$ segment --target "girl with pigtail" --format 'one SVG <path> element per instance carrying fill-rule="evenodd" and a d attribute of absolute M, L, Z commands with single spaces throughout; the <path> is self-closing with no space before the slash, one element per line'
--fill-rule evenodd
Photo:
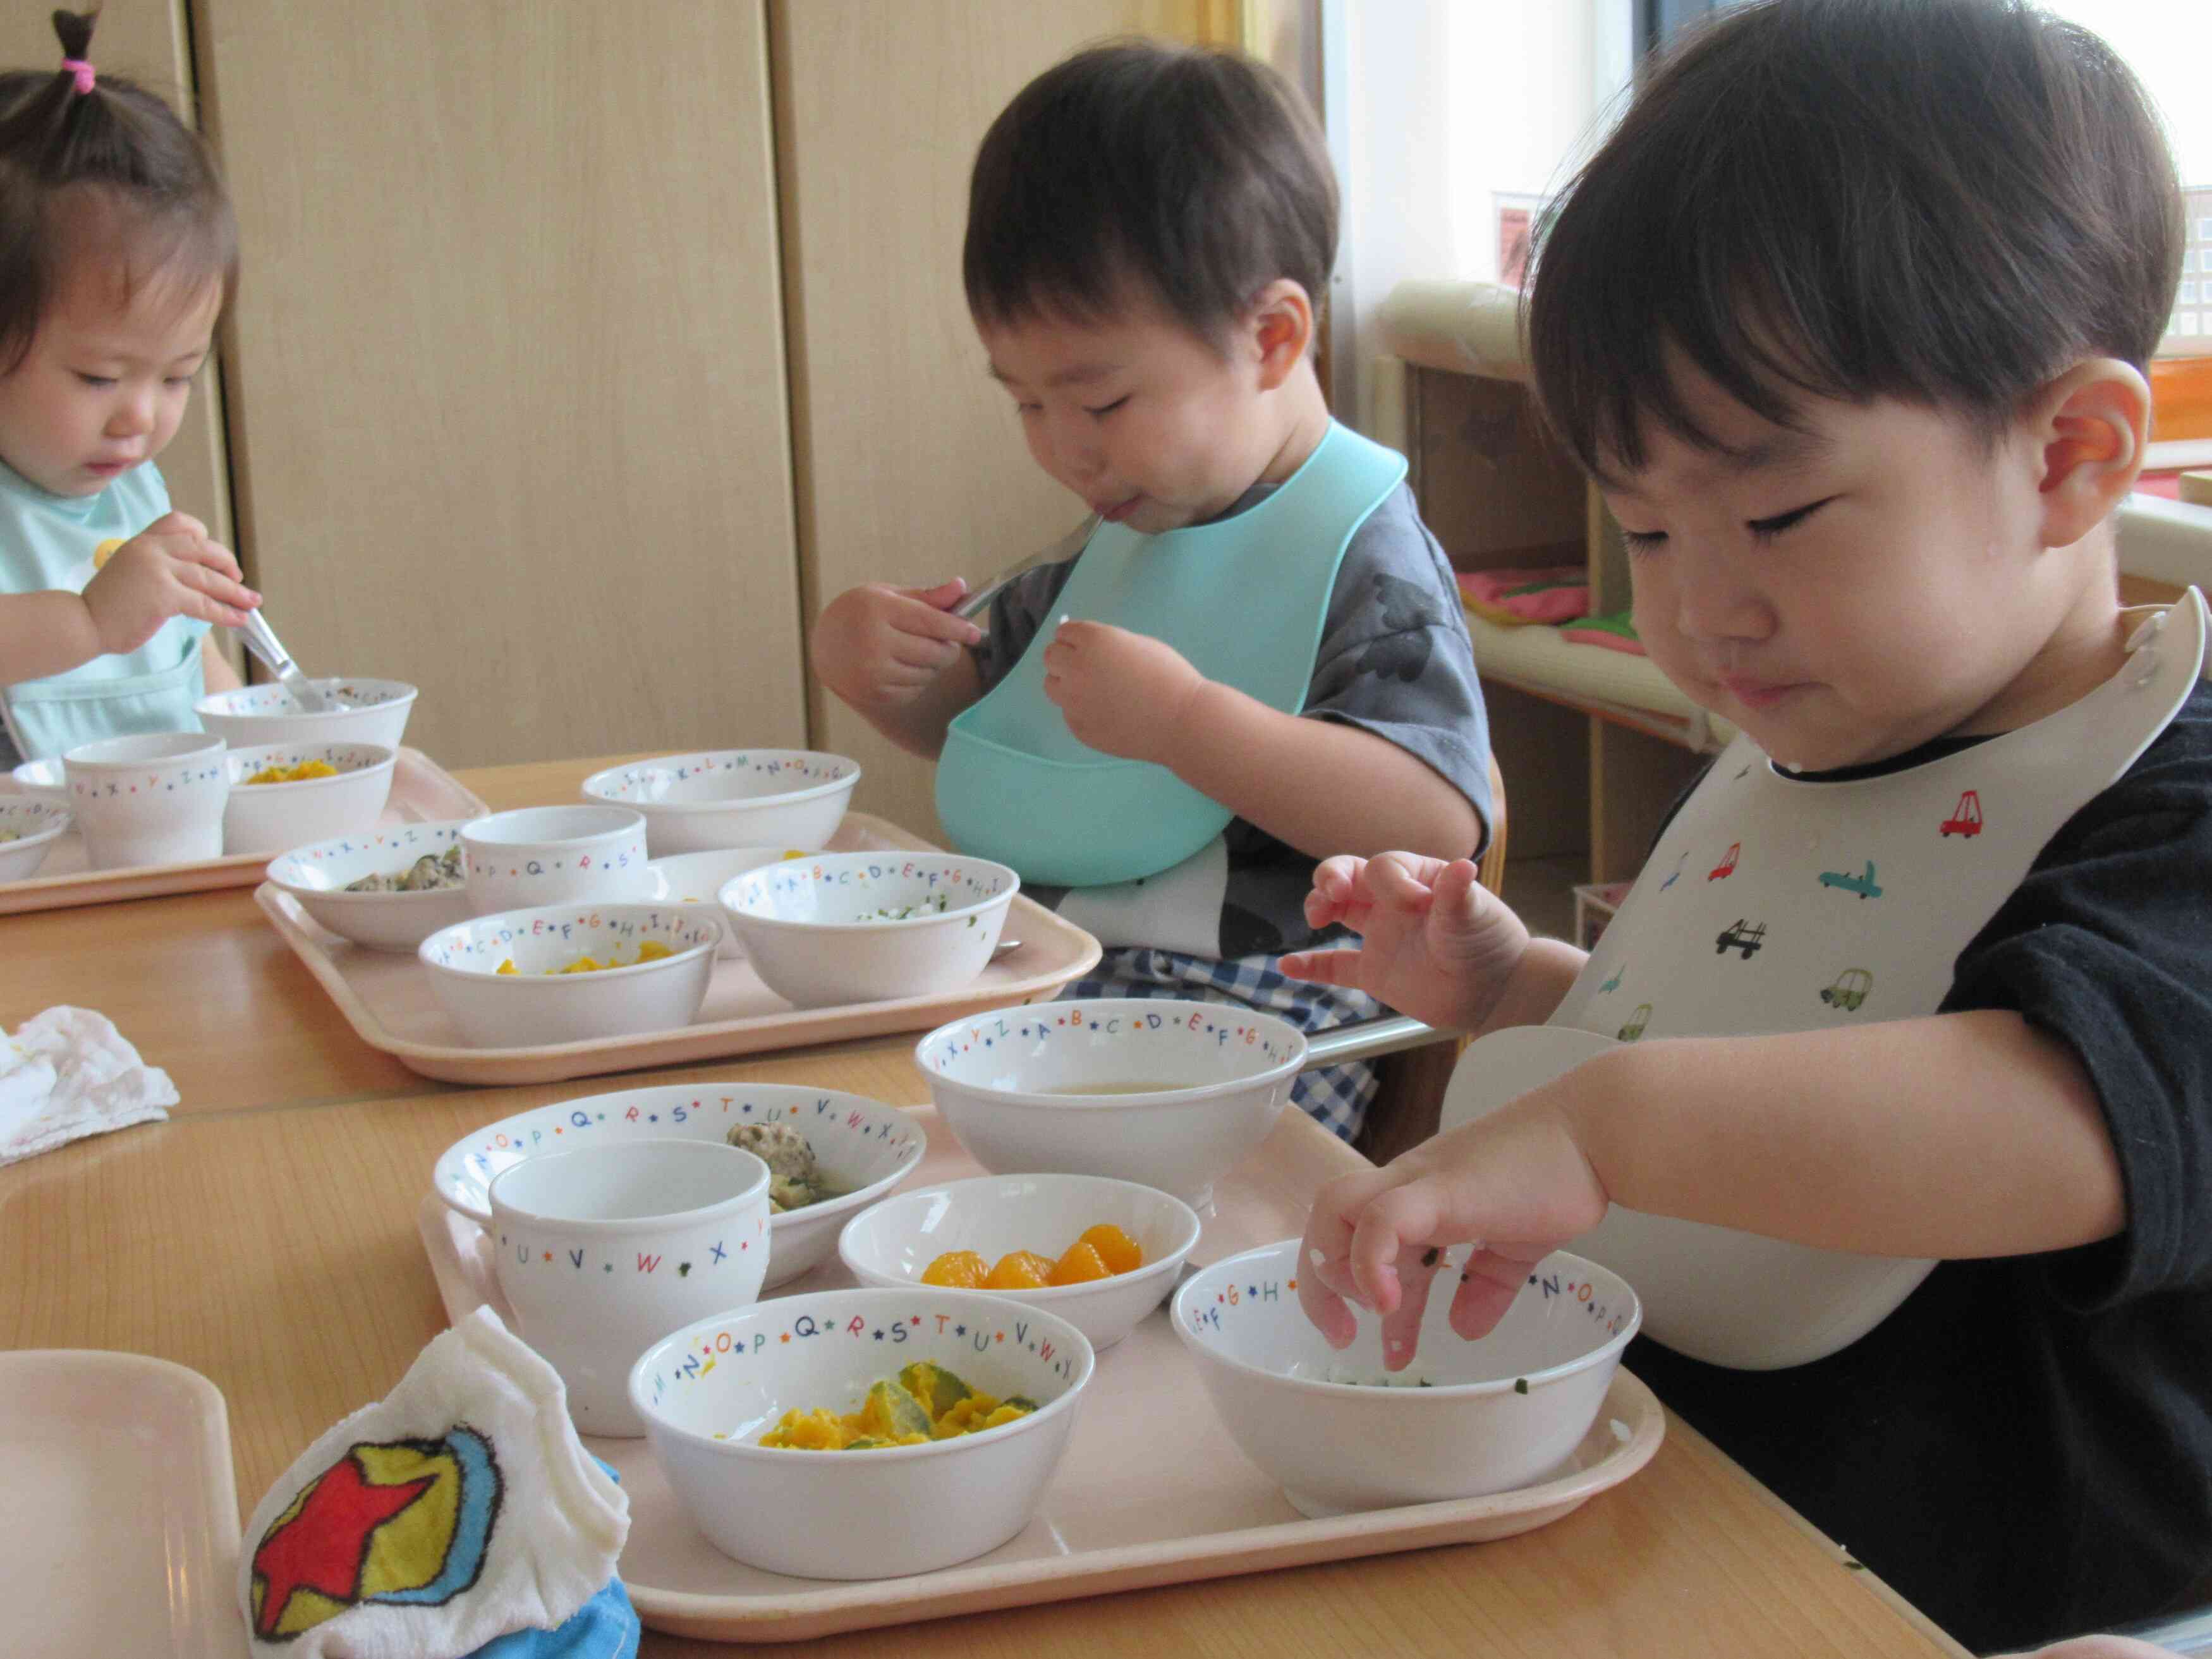
<path fill-rule="evenodd" d="M 96 13 L 54 12 L 64 59 L 58 70 L 0 72 L 0 714 L 18 759 L 46 757 L 98 738 L 130 732 L 197 728 L 196 703 L 207 690 L 239 683 L 207 637 L 212 624 L 240 624 L 259 598 L 243 585 L 238 561 L 192 517 L 173 510 L 155 459 L 175 434 L 237 270 L 233 210 L 205 144 L 160 97 L 126 80 L 98 73 L 89 56 Z"/>

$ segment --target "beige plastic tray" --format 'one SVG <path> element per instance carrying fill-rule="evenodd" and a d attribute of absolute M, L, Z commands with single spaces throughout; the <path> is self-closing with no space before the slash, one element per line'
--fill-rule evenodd
<path fill-rule="evenodd" d="M 81 836 L 72 828 L 57 840 L 35 876 L 0 884 L 0 915 L 250 885 L 260 881 L 272 854 L 240 854 L 194 862 L 104 870 L 91 869 Z M 398 752 L 392 787 L 381 823 L 401 823 L 475 817 L 488 812 L 487 804 L 420 751 L 403 746 Z M 16 793 L 12 780 L 0 773 L 0 800 Z"/>
<path fill-rule="evenodd" d="M 4 1650 L 13 1655 L 169 1655 L 177 1659 L 238 1659 L 246 1643 L 234 1601 L 240 1531 L 226 1407 L 221 1393 L 202 1375 L 167 1361 L 139 1354 L 94 1350 L 27 1350 L 0 1353 L 0 1462 L 7 1468 L 8 1547 L 0 1552 L 0 1597 L 4 1597 Z"/>
<path fill-rule="evenodd" d="M 969 1013 L 1048 997 L 1097 963 L 1102 951 L 1094 937 L 1024 897 L 1013 900 L 1003 936 L 1019 944 L 996 957 L 969 987 L 937 995 L 799 1010 L 768 991 L 748 961 L 718 959 L 698 1019 L 680 1030 L 570 1043 L 498 1048 L 469 1047 L 436 1000 L 428 974 L 414 957 L 360 948 L 321 929 L 287 893 L 264 884 L 255 896 L 273 925 L 332 998 L 362 1039 L 422 1076 L 491 1086 L 552 1081 L 909 1030 L 925 1030 Z M 868 814 L 848 813 L 830 844 L 830 850 L 936 850 L 927 842 Z"/>
<path fill-rule="evenodd" d="M 1536 1486 L 1486 1498 L 1396 1508 L 1323 1520 L 1304 1519 L 1227 1437 L 1163 1307 L 1100 1358 L 1067 1452 L 1036 1516 L 1018 1536 L 982 1558 L 931 1574 L 884 1580 L 833 1583 L 784 1577 L 747 1566 L 715 1552 L 684 1515 L 644 1440 L 586 1437 L 585 1444 L 618 1470 L 631 1507 L 631 1528 L 618 1570 L 645 1624 L 678 1635 L 737 1642 L 780 1642 L 981 1611 L 1520 1534 L 1557 1519 L 1642 1468 L 1661 1444 L 1664 1418 L 1654 1395 L 1626 1370 L 1618 1372 L 1595 1424 L 1563 1472 Z M 1368 1166 L 1358 1154 L 1293 1108 L 1246 1161 L 1219 1182 L 1192 1263 L 1205 1264 L 1302 1231 L 1312 1196 L 1328 1179 Z M 482 1230 L 430 1194 L 422 1203 L 418 1223 L 449 1317 L 458 1320 L 486 1303 L 511 1323 Z M 928 1137 L 928 1152 L 907 1184 L 927 1184 L 982 1173 L 931 1108 L 909 1109 Z M 854 1283 L 835 1259 L 773 1294 L 800 1294 Z"/>

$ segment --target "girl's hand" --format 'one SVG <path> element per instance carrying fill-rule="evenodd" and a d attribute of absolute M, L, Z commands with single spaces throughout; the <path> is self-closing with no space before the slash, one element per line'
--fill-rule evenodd
<path fill-rule="evenodd" d="M 180 615 L 224 626 L 241 626 L 262 599 L 243 585 L 240 568 L 231 552 L 210 538 L 204 525 L 186 514 L 172 511 L 115 550 L 84 588 L 82 598 L 92 618 L 101 653 L 119 653 L 143 647 L 169 618 Z"/>
<path fill-rule="evenodd" d="M 1318 866 L 1304 907 L 1306 920 L 1318 930 L 1340 923 L 1363 935 L 1358 949 L 1328 948 L 1290 954 L 1281 961 L 1284 971 L 1297 977 L 1364 990 L 1393 1008 L 1443 1028 L 1480 1026 L 1493 1009 L 1528 945 L 1528 930 L 1510 908 L 1480 885 L 1474 864 L 1391 851 L 1370 860 L 1339 855 Z"/>
<path fill-rule="evenodd" d="M 1062 621 L 1043 654 L 1045 696 L 1061 710 L 1074 737 L 1094 749 L 1121 757 L 1166 763 L 1189 705 L 1207 683 L 1186 658 L 1162 641 L 1108 624 L 1085 621 Z"/>
<path fill-rule="evenodd" d="M 965 580 L 957 578 L 930 588 L 905 588 L 876 582 L 849 589 L 824 607 L 811 635 L 815 668 L 825 685 L 848 704 L 864 712 L 895 709 L 918 699 L 959 656 L 962 650 L 985 637 L 980 626 L 950 612 L 968 591 Z"/>
<path fill-rule="evenodd" d="M 1495 1327 L 1526 1283 L 1532 1266 L 1551 1251 L 1595 1226 L 1607 1211 L 1607 1194 L 1577 1140 L 1571 1118 L 1552 1101 L 1556 1084 L 1408 1152 L 1381 1170 L 1342 1178 L 1322 1188 L 1310 1218 L 1302 1246 L 1297 1293 L 1302 1310 L 1334 1348 L 1351 1343 L 1357 1326 L 1347 1300 L 1381 1315 L 1385 1368 L 1396 1372 L 1412 1362 L 1434 1279 L 1453 1274 L 1449 1326 L 1462 1339 L 1477 1339 Z M 1441 1258 L 1443 1248 L 1468 1242 L 1477 1246 L 1456 1274 Z"/>

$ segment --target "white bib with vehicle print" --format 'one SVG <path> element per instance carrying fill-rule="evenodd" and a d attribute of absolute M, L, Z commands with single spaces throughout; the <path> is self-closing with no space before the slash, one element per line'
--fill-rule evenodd
<path fill-rule="evenodd" d="M 1442 1111 L 1444 1128 L 1472 1120 L 1615 1042 L 1649 1037 L 1774 1034 L 1933 1015 L 1948 991 L 1958 957 L 2021 883 L 2043 848 L 2076 811 L 2122 776 L 2172 720 L 2203 666 L 2207 615 L 2194 588 L 2173 605 L 2138 611 L 2128 661 L 2107 684 L 2045 720 L 1905 771 L 1850 781 L 1793 780 L 1744 737 L 1730 744 L 1677 815 L 1547 1028 L 1497 1032 L 1472 1045 L 1460 1060 Z M 1829 1251 L 1617 1207 L 1573 1249 L 1626 1276 L 1643 1298 L 1646 1334 L 1698 1360 L 1744 1369 L 1772 1369 L 1814 1361 L 1852 1343 L 1892 1312 L 1931 1270 L 1933 1262 Z"/>

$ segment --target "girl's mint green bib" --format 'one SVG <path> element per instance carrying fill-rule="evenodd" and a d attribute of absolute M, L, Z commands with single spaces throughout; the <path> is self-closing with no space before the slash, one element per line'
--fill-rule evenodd
<path fill-rule="evenodd" d="M 5 687 L 3 706 L 8 726 L 24 759 L 47 757 L 97 739 L 137 732 L 201 729 L 195 707 L 204 692 L 200 643 L 210 624 L 175 617 L 135 652 L 100 657 L 59 675 Z M 53 496 L 0 464 L 0 591 L 13 593 L 58 589 L 81 592 L 94 572 L 94 557 L 101 543 L 133 538 L 170 509 L 160 472 L 149 463 L 131 471 L 94 495 L 80 498 Z"/>
<path fill-rule="evenodd" d="M 1335 423 L 1292 477 L 1254 507 L 1224 520 L 1154 535 L 1103 524 L 1086 544 L 1048 622 L 1005 679 L 951 722 L 936 775 L 939 820 L 959 850 L 1012 866 L 1027 883 L 1086 887 L 1137 879 L 1171 867 L 1197 852 L 1227 826 L 1233 814 L 1159 765 L 1107 756 L 1078 741 L 1044 692 L 1042 658 L 1059 615 L 1109 623 L 1168 642 L 1203 673 L 1290 714 L 1304 707 L 1338 568 L 1352 536 L 1404 478 L 1405 459 Z"/>

